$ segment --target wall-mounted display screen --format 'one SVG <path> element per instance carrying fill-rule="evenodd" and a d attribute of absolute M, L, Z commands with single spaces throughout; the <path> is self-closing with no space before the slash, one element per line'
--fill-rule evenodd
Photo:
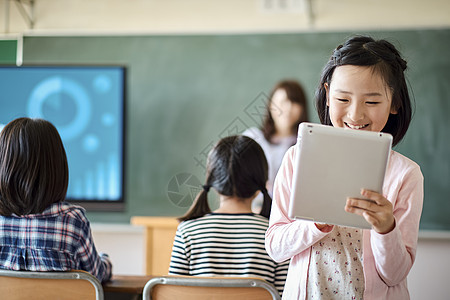
<path fill-rule="evenodd" d="M 117 66 L 36 66 L 16 67 L 6 66 L 0 68 L 0 129 L 13 119 L 20 117 L 42 118 L 52 122 L 58 130 L 65 146 L 69 167 L 69 185 L 66 200 L 81 204 L 88 209 L 101 210 L 121 210 L 124 202 L 124 170 L 125 94 L 125 68 Z"/>

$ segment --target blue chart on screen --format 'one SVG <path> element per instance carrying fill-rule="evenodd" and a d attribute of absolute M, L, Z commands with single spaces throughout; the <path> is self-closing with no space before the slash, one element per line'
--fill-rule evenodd
<path fill-rule="evenodd" d="M 100 67 L 45 66 L 41 67 L 0 67 L 0 80 L 2 87 L 2 95 L 0 99 L 0 129 L 5 124 L 18 117 L 27 116 L 33 118 L 40 118 L 48 120 L 54 124 L 61 136 L 66 150 L 69 166 L 69 185 L 67 195 L 68 199 L 74 200 L 103 201 L 114 201 L 123 199 L 123 145 L 124 69 L 120 67 Z"/>
<path fill-rule="evenodd" d="M 88 124 L 91 116 L 91 111 L 90 100 L 88 95 L 82 86 L 71 80 L 60 77 L 51 77 L 40 83 L 33 91 L 28 104 L 28 115 L 31 117 L 48 119 L 52 119 L 52 116 L 44 116 L 43 107 L 46 102 L 51 102 L 47 104 L 53 107 L 56 114 L 65 114 L 58 110 L 64 110 L 64 106 L 59 99 L 53 99 L 52 96 L 56 96 L 60 94 L 65 94 L 69 95 L 76 105 L 75 117 L 70 122 L 67 126 L 58 126 L 58 131 L 64 140 L 69 140 L 77 136 L 84 131 Z"/>

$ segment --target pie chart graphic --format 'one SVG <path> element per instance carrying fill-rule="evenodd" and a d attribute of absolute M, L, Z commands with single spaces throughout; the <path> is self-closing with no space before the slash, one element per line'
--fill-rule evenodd
<path fill-rule="evenodd" d="M 54 122 L 62 138 L 67 141 L 78 137 L 88 126 L 91 116 L 91 107 L 89 95 L 81 85 L 74 81 L 63 77 L 56 76 L 47 78 L 38 84 L 33 90 L 28 101 L 27 112 L 28 116 L 35 118 L 40 118 L 50 120 L 58 119 L 62 115 L 68 116 L 67 112 L 63 113 L 61 111 L 69 109 L 73 111 L 69 120 L 59 120 L 62 122 Z M 67 99 L 69 99 L 71 105 L 68 107 Z"/>

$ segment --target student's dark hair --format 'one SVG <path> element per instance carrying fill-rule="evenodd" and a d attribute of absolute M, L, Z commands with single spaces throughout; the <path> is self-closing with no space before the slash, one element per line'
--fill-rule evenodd
<path fill-rule="evenodd" d="M 44 212 L 47 207 L 54 203 L 63 201 L 66 195 L 69 175 L 66 154 L 62 141 L 56 129 L 50 122 L 41 119 L 19 118 L 7 124 L 0 133 L 0 215 L 7 216 L 14 214 L 19 216 Z"/>
<path fill-rule="evenodd" d="M 389 42 L 385 40 L 375 40 L 371 37 L 365 36 L 355 36 L 348 39 L 343 45 L 339 45 L 334 51 L 322 72 L 320 81 L 315 95 L 316 107 L 321 124 L 332 125 L 327 104 L 327 94 L 324 85 L 326 82 L 329 86 L 336 67 L 347 65 L 362 66 L 368 66 L 372 67 L 373 72 L 379 74 L 392 92 L 392 108 L 396 110 L 398 114 L 390 114 L 387 123 L 382 131 L 389 133 L 393 136 L 393 146 L 399 143 L 407 132 L 412 116 L 412 106 L 405 78 L 404 72 L 407 67 L 407 63 L 401 56 L 398 50 Z"/>
<path fill-rule="evenodd" d="M 272 200 L 265 187 L 266 182 L 268 178 L 268 164 L 264 152 L 258 143 L 249 137 L 238 135 L 223 138 L 215 145 L 208 155 L 206 177 L 206 182 L 202 189 L 197 196 L 192 205 L 185 215 L 179 218 L 180 222 L 201 217 L 211 212 L 208 202 L 207 193 L 212 186 L 220 195 L 247 198 L 254 196 L 258 190 L 263 191 L 264 199 L 262 209 L 260 214 L 268 218 L 270 215 L 271 204 Z"/>
<path fill-rule="evenodd" d="M 308 112 L 307 102 L 306 98 L 305 93 L 300 83 L 294 80 L 282 80 L 276 84 L 269 95 L 268 102 L 266 106 L 266 110 L 265 115 L 261 129 L 263 133 L 266 140 L 271 142 L 273 136 L 276 132 L 276 130 L 270 107 L 271 102 L 274 95 L 276 91 L 281 89 L 285 91 L 289 100 L 293 103 L 299 104 L 302 108 L 302 112 L 297 121 L 293 124 L 292 128 L 292 132 L 296 133 L 300 123 L 309 121 Z"/>

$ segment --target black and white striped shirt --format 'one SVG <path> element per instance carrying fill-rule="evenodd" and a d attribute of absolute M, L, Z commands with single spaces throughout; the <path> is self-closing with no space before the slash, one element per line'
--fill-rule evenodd
<path fill-rule="evenodd" d="M 250 213 L 246 214 L 224 214 L 212 213 L 196 219 L 185 221 L 179 224 L 174 242 L 169 271 L 170 275 L 215 276 L 235 276 L 260 277 L 273 284 L 282 293 L 288 270 L 289 260 L 282 263 L 277 263 L 270 258 L 265 249 L 265 235 L 268 225 L 268 219 L 262 216 Z"/>

